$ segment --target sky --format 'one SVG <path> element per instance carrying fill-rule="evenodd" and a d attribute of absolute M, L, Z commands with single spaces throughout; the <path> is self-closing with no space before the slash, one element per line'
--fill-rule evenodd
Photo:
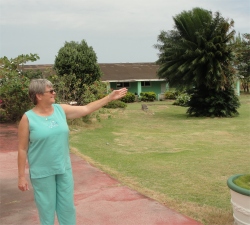
<path fill-rule="evenodd" d="M 33 63 L 26 64 L 53 64 L 56 56 L 65 43 L 71 41 L 80 42 L 84 40 L 93 48 L 97 56 L 98 63 L 130 63 L 155 62 L 158 58 L 158 50 L 153 47 L 157 42 L 157 38 L 161 31 L 167 31 L 172 30 L 174 25 L 173 18 L 182 12 L 191 10 L 196 7 L 199 7 L 214 12 L 220 12 L 223 18 L 234 20 L 234 28 L 237 33 L 250 33 L 250 0 L 150 0 L 127 0 L 125 1 L 115 0 L 7 0 L 0 0 L 0 58 L 6 56 L 10 59 L 22 54 L 38 54 L 40 59 Z"/>

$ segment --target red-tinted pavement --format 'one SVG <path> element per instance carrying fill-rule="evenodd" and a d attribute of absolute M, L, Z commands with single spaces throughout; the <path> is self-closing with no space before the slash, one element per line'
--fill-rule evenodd
<path fill-rule="evenodd" d="M 71 154 L 72 165 L 73 169 L 75 185 L 75 202 L 77 213 L 77 225 L 200 225 L 202 224 L 178 213 L 151 199 L 142 195 L 135 191 L 121 184 L 116 180 L 91 165 L 80 157 L 73 154 Z M 0 207 L 0 225 L 39 225 L 39 220 L 33 197 L 33 190 L 30 184 L 30 191 L 22 192 L 17 188 L 17 126 L 12 124 L 0 124 Z M 56 220 L 54 224 L 59 224 Z"/>

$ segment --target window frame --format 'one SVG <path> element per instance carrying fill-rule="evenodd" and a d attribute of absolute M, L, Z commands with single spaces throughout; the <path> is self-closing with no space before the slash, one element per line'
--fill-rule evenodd
<path fill-rule="evenodd" d="M 117 88 L 123 88 L 124 87 L 129 88 L 130 86 L 130 82 L 117 82 L 116 85 Z M 117 85 L 120 84 L 122 85 Z M 127 85 L 126 86 L 126 84 L 127 84 Z"/>
<path fill-rule="evenodd" d="M 141 81 L 141 86 L 144 87 L 151 87 L 151 82 L 149 81 Z M 146 85 L 146 82 L 150 83 L 148 84 L 150 85 Z"/>

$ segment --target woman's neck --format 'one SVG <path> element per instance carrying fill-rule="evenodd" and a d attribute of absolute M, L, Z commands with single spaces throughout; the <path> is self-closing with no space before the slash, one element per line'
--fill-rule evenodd
<path fill-rule="evenodd" d="M 45 116 L 49 115 L 53 113 L 54 109 L 52 105 L 44 105 L 38 104 L 40 105 L 36 105 L 33 109 L 33 111 L 39 115 L 43 115 Z"/>

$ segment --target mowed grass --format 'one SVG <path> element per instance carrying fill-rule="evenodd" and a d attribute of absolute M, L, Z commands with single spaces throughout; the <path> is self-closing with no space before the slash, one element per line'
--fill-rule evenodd
<path fill-rule="evenodd" d="M 232 208 L 230 202 L 230 192 L 226 182 L 230 175 L 250 173 L 250 95 L 241 95 L 240 99 L 241 103 L 239 110 L 240 116 L 232 118 L 199 118 L 187 117 L 186 112 L 187 108 L 172 105 L 173 101 L 167 101 L 147 103 L 149 110 L 145 112 L 141 110 L 141 103 L 132 103 L 124 110 L 103 110 L 101 122 L 95 122 L 79 127 L 72 127 L 70 141 L 72 149 L 81 153 L 82 157 L 131 188 L 164 204 L 168 207 L 199 221 L 206 225 L 225 225 L 233 223 Z"/>

